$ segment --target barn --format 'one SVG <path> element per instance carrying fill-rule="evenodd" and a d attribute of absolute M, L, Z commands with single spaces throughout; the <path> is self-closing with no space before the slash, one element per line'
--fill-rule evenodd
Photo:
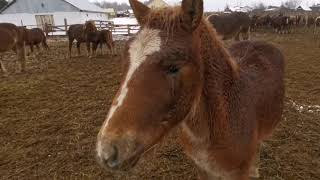
<path fill-rule="evenodd" d="M 29 27 L 38 27 L 43 28 L 45 23 L 52 25 L 64 25 L 66 19 L 68 24 L 74 24 L 83 23 L 87 20 L 107 20 L 108 16 L 105 10 L 86 0 L 13 0 L 0 11 L 0 22 L 9 22 L 18 25 L 23 25 Z"/>
<path fill-rule="evenodd" d="M 175 3 L 174 1 L 162 0 L 150 0 L 147 4 L 148 7 L 153 9 L 162 8 L 170 6 L 173 6 L 180 5 L 181 2 L 179 2 Z"/>
<path fill-rule="evenodd" d="M 163 0 L 152 0 L 148 3 L 148 7 L 151 8 L 156 9 L 157 8 L 161 8 L 169 6 L 169 4 Z"/>

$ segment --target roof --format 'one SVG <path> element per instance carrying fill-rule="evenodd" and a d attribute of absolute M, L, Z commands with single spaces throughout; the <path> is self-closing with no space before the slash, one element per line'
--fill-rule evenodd
<path fill-rule="evenodd" d="M 151 8 L 160 8 L 168 6 L 168 3 L 163 0 L 152 0 L 148 3 L 148 7 Z"/>
<path fill-rule="evenodd" d="M 181 1 L 177 2 L 176 1 L 162 0 L 151 0 L 147 5 L 149 6 L 157 1 L 166 5 L 167 6 L 175 6 L 180 5 Z M 161 1 L 163 2 L 160 2 Z"/>
<path fill-rule="evenodd" d="M 82 11 L 99 12 L 105 12 L 105 10 L 101 8 L 93 3 L 92 3 L 87 0 L 63 0 L 79 9 Z"/>
<path fill-rule="evenodd" d="M 96 12 L 105 12 L 105 10 L 101 8 L 93 3 L 92 3 L 87 0 L 61 0 L 70 4 L 81 11 Z M 0 9 L 0 13 L 1 13 L 16 2 L 18 0 L 11 0 L 13 1 L 9 1 L 9 2 L 4 8 Z"/>
<path fill-rule="evenodd" d="M 308 11 L 312 11 L 310 7 L 302 5 L 301 5 L 297 7 L 298 11 L 300 9 L 301 10 Z"/>
<path fill-rule="evenodd" d="M 316 4 L 311 7 L 312 8 L 316 8 L 320 7 L 320 3 L 318 4 Z"/>
<path fill-rule="evenodd" d="M 229 9 L 233 12 L 249 12 L 253 10 L 254 9 L 248 6 L 236 6 L 234 7 L 229 7 Z"/>

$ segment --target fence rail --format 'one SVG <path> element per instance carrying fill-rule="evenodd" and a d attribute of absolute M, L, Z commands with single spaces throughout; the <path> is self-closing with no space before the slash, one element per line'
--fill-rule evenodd
<path fill-rule="evenodd" d="M 98 30 L 102 30 L 105 29 L 112 31 L 113 34 L 115 35 L 119 35 L 130 36 L 135 34 L 140 30 L 140 26 L 139 25 L 125 24 L 114 24 L 113 21 L 94 21 L 96 26 Z M 67 35 L 67 31 L 71 25 L 68 24 L 66 20 L 65 21 L 64 25 L 53 25 L 45 23 L 46 24 L 40 25 L 29 25 L 26 27 L 32 28 L 37 27 L 42 28 L 45 32 L 47 36 L 57 36 L 55 35 L 62 36 Z"/>

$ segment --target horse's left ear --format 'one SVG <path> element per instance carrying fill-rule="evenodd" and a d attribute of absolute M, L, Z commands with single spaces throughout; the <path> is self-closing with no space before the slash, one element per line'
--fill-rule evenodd
<path fill-rule="evenodd" d="M 183 0 L 182 3 L 183 22 L 184 22 L 186 26 L 189 30 L 194 31 L 199 25 L 202 19 L 203 15 L 203 0 Z"/>
<path fill-rule="evenodd" d="M 139 24 L 142 25 L 145 23 L 145 17 L 149 14 L 150 10 L 150 8 L 137 0 L 129 0 L 129 2 L 131 6 L 135 16 Z"/>

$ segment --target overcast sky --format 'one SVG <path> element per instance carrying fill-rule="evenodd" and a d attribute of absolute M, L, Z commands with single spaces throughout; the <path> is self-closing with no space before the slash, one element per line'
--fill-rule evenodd
<path fill-rule="evenodd" d="M 262 2 L 267 5 L 281 5 L 281 0 L 204 0 L 205 6 L 205 10 L 223 10 L 227 3 L 228 4 L 231 6 L 242 5 L 249 5 L 251 6 L 255 4 L 256 3 Z M 314 3 L 320 3 L 320 0 L 300 0 L 302 1 L 302 5 L 309 6 L 310 6 Z M 89 0 L 92 1 L 101 1 L 116 2 L 120 3 L 124 2 L 128 3 L 128 0 Z M 174 2 L 172 3 L 182 1 L 180 0 L 167 0 L 165 1 Z M 145 0 L 139 0 L 142 2 Z"/>

